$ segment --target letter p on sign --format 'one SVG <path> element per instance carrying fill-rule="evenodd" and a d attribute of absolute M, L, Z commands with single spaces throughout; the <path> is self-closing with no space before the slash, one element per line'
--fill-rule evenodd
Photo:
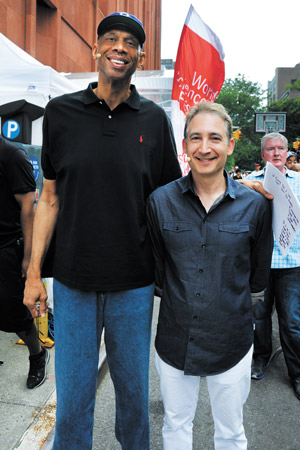
<path fill-rule="evenodd" d="M 18 135 L 20 131 L 20 127 L 18 123 L 14 120 L 9 120 L 5 122 L 3 126 L 3 132 L 4 136 L 8 139 L 15 139 Z"/>

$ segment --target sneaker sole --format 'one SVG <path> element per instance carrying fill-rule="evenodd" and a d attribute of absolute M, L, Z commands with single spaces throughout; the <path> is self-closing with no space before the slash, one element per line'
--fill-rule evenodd
<path fill-rule="evenodd" d="M 282 349 L 280 346 L 271 356 L 269 360 L 266 365 L 266 369 L 268 368 L 271 363 L 275 362 L 275 361 L 278 357 L 282 351 Z M 259 376 L 252 376 L 251 374 L 251 379 L 256 380 L 260 380 L 264 378 L 265 376 L 265 372 L 264 374 L 258 377 Z"/>
<path fill-rule="evenodd" d="M 264 375 L 257 377 L 259 376 L 252 376 L 251 374 L 251 379 L 256 380 L 260 380 L 264 378 L 265 376 L 265 374 L 262 374 Z"/>

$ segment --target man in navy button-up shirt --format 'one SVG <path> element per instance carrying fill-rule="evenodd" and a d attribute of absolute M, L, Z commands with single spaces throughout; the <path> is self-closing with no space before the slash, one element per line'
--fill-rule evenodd
<path fill-rule="evenodd" d="M 236 449 L 246 449 L 247 443 L 243 427 L 242 410 L 250 389 L 250 382 L 253 333 L 252 302 L 261 296 L 267 284 L 273 245 L 270 202 L 266 198 L 231 179 L 224 170 L 227 156 L 233 153 L 232 122 L 225 109 L 220 105 L 212 103 L 203 103 L 191 109 L 186 120 L 184 147 L 191 170 L 188 175 L 155 191 L 149 198 L 147 214 L 156 262 L 156 284 L 163 290 L 156 339 L 156 362 L 161 382 L 161 388 L 165 411 L 163 432 L 164 450 L 183 449 L 192 449 L 192 424 L 197 404 L 200 376 L 207 376 L 208 385 L 215 424 L 215 449 L 225 448 L 233 441 Z"/>

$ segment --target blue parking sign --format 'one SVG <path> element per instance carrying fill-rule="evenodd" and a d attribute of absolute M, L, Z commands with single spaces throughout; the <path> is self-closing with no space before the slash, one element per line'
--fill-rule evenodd
<path fill-rule="evenodd" d="M 2 128 L 3 135 L 8 139 L 16 139 L 20 132 L 20 125 L 14 120 L 7 120 L 4 124 Z"/>

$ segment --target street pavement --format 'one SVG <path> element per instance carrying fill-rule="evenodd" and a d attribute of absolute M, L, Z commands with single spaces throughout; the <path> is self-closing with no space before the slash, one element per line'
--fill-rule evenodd
<path fill-rule="evenodd" d="M 50 355 L 50 359 L 47 369 L 47 378 L 43 385 L 33 390 L 28 390 L 26 386 L 27 375 L 29 368 L 29 354 L 26 346 L 17 344 L 18 338 L 14 333 L 8 333 L 0 332 L 0 360 L 5 361 L 0 367 L 0 450 L 12 450 L 18 448 L 18 450 L 38 450 L 46 439 L 55 422 L 55 405 L 54 352 L 54 348 L 49 349 Z"/>
<path fill-rule="evenodd" d="M 244 424 L 248 441 L 248 450 L 300 450 L 300 402 L 296 398 L 290 385 L 286 370 L 283 354 L 281 353 L 268 369 L 265 378 L 259 381 L 252 380 L 251 391 L 244 409 Z M 114 393 L 111 379 L 108 370 L 99 386 L 96 404 L 93 450 L 118 450 L 122 448 L 115 439 L 114 434 L 115 411 L 114 404 Z M 214 450 L 213 435 L 214 429 L 206 383 L 206 379 L 202 378 L 201 382 L 198 405 L 194 422 L 194 441 L 193 450 Z M 154 352 L 152 343 L 150 367 L 150 412 L 151 450 L 162 450 L 161 428 L 163 419 L 163 408 L 159 388 L 159 379 L 154 364 Z M 277 318 L 273 317 L 274 325 L 273 337 L 275 350 L 280 347 L 277 322 Z M 155 303 L 153 323 L 153 339 L 155 334 L 159 300 L 155 299 Z"/>
<path fill-rule="evenodd" d="M 55 396 L 54 363 L 55 348 L 50 349 L 51 358 L 48 367 L 46 382 L 40 387 L 31 391 L 26 388 L 26 377 L 28 370 L 28 352 L 25 346 L 16 345 L 16 335 L 0 332 L 0 359 L 4 360 L 4 364 L 0 367 L 0 450 L 50 450 L 52 446 L 56 400 Z M 265 378 L 260 381 L 252 381 L 251 392 L 244 409 L 244 422 L 248 443 L 248 450 L 300 450 L 300 402 L 295 398 L 287 374 L 282 352 L 268 369 Z M 121 448 L 114 436 L 115 411 L 114 406 L 114 391 L 108 369 L 102 364 L 102 368 L 96 402 L 93 450 L 120 450 Z M 194 450 L 213 450 L 213 423 L 205 378 L 202 378 L 198 404 L 194 424 Z M 150 408 L 151 450 L 162 450 L 161 429 L 163 417 L 163 407 L 160 396 L 158 375 L 154 366 L 154 353 L 152 344 L 150 367 Z M 274 326 L 273 339 L 275 350 L 280 346 L 276 315 L 273 319 Z M 156 297 L 155 302 L 153 322 L 153 340 L 155 332 L 159 305 L 159 301 Z"/>

